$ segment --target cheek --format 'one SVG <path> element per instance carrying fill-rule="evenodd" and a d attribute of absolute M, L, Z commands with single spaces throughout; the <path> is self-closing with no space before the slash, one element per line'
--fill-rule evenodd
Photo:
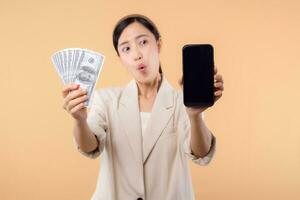
<path fill-rule="evenodd" d="M 124 66 L 127 70 L 132 71 L 134 70 L 133 64 L 129 58 L 125 56 L 121 56 L 123 57 L 120 57 L 120 59 L 122 66 Z"/>
<path fill-rule="evenodd" d="M 150 51 L 152 52 L 149 52 L 150 57 L 148 58 L 151 58 L 150 61 L 153 66 L 154 64 L 154 67 L 158 65 L 159 63 L 159 54 L 157 48 L 154 48 Z"/>
<path fill-rule="evenodd" d="M 119 56 L 121 64 L 127 68 L 128 68 L 129 64 L 129 59 L 124 55 L 120 55 L 120 58 Z"/>

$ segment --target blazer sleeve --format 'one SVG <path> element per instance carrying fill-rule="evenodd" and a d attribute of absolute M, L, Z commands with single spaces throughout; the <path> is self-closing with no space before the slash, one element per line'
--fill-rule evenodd
<path fill-rule="evenodd" d="M 78 151 L 85 156 L 92 159 L 96 159 L 102 152 L 104 149 L 106 140 L 107 130 L 107 122 L 106 111 L 105 107 L 103 91 L 99 90 L 98 90 L 94 92 L 94 94 L 93 99 L 92 99 L 90 111 L 88 113 L 87 119 L 87 123 L 89 127 L 95 136 L 98 141 L 98 146 L 95 150 L 90 152 L 86 152 L 82 151 L 76 141 L 74 135 L 73 138 L 73 142 L 75 145 Z"/>
<path fill-rule="evenodd" d="M 179 128 L 182 135 L 181 140 L 181 144 L 183 151 L 187 157 L 195 163 L 202 166 L 205 166 L 209 164 L 213 158 L 216 150 L 216 138 L 211 132 L 212 138 L 212 139 L 209 152 L 203 157 L 196 157 L 192 152 L 190 144 L 191 136 L 191 128 L 188 116 L 185 109 L 184 104 L 183 106 L 182 104 L 181 109 L 179 124 Z"/>

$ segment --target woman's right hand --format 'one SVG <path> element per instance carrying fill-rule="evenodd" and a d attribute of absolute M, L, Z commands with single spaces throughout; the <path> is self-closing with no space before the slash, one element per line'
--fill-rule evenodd
<path fill-rule="evenodd" d="M 87 92 L 81 89 L 80 88 L 79 84 L 73 84 L 75 83 L 68 85 L 62 90 L 62 95 L 64 99 L 63 108 L 76 120 L 81 121 L 85 121 L 87 118 L 87 110 L 85 106 L 84 107 L 84 102 L 88 99 Z"/>

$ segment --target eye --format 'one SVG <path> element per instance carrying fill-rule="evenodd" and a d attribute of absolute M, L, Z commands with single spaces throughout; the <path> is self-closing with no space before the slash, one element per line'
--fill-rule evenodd
<path fill-rule="evenodd" d="M 145 39 L 141 41 L 140 44 L 145 45 L 148 41 Z"/>
<path fill-rule="evenodd" d="M 123 49 L 122 47 L 122 52 L 126 52 L 125 53 L 129 51 L 131 49 L 128 47 L 124 47 Z"/>

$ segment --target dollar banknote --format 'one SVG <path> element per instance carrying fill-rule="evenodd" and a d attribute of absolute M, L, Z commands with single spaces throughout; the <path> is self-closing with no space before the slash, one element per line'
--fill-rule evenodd
<path fill-rule="evenodd" d="M 72 83 L 79 84 L 81 89 L 87 90 L 88 100 L 84 104 L 86 107 L 90 107 L 91 103 L 92 95 L 96 84 L 99 78 L 100 73 L 104 62 L 105 56 L 100 53 L 92 51 L 87 49 L 77 48 L 68 48 L 54 53 L 51 57 L 51 59 L 57 72 L 65 85 Z"/>

